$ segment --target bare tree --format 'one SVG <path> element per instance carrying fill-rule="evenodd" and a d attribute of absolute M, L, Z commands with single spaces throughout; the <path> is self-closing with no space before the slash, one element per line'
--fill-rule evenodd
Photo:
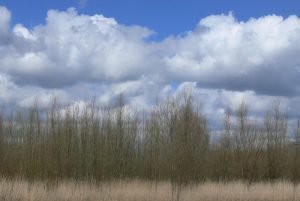
<path fill-rule="evenodd" d="M 218 149 L 216 155 L 217 153 L 217 164 L 215 165 L 217 168 L 217 174 L 216 176 L 218 180 L 226 181 L 233 176 L 233 165 L 232 163 L 234 155 L 233 154 L 233 125 L 231 112 L 229 108 L 226 108 L 224 116 L 223 125 L 224 123 L 224 131 L 220 137 Z"/>
<path fill-rule="evenodd" d="M 293 149 L 293 158 L 291 158 L 292 163 L 292 167 L 291 172 L 292 180 L 295 186 L 299 183 L 300 179 L 300 160 L 299 162 L 300 154 L 300 148 L 299 150 L 300 142 L 300 121 L 298 118 L 296 127 L 294 131 L 294 142 L 292 142 L 293 146 L 292 151 Z"/>
<path fill-rule="evenodd" d="M 284 150 L 286 144 L 287 132 L 288 131 L 287 124 L 287 115 L 283 111 L 282 106 L 280 100 L 275 100 L 272 110 L 268 111 L 266 114 L 264 122 L 265 126 L 266 143 L 267 153 L 267 179 L 273 180 L 283 176 L 285 155 Z"/>

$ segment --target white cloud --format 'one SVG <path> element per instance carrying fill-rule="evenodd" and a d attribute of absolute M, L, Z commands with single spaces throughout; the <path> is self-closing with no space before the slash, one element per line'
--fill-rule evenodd
<path fill-rule="evenodd" d="M 295 54 L 300 51 L 300 19 L 295 16 L 291 16 L 285 19 L 279 16 L 272 15 L 250 20 L 245 22 L 240 22 L 235 19 L 232 14 L 227 15 L 222 15 L 210 16 L 201 20 L 194 31 L 188 32 L 184 37 L 171 37 L 165 41 L 165 49 L 169 56 L 165 57 L 165 62 L 172 75 L 174 80 L 191 81 L 196 81 L 207 86 L 215 88 L 223 88 L 237 90 L 252 90 L 262 94 L 285 95 L 293 96 L 300 94 L 300 87 L 299 73 L 296 69 L 300 66 L 300 59 Z"/>
<path fill-rule="evenodd" d="M 300 56 L 300 19 L 296 16 L 284 17 L 273 15 L 252 19 L 243 22 L 234 18 L 233 14 L 223 15 L 213 15 L 200 20 L 195 29 L 178 36 L 171 36 L 160 42 L 155 42 L 146 40 L 154 33 L 150 29 L 140 26 L 128 26 L 118 23 L 115 19 L 97 15 L 92 16 L 80 14 L 73 8 L 64 11 L 50 10 L 47 15 L 45 24 L 39 25 L 29 28 L 21 24 L 11 25 L 11 12 L 4 7 L 0 7 L 0 103 L 27 107 L 37 96 L 44 108 L 49 104 L 53 95 L 59 96 L 64 101 L 72 101 L 81 105 L 96 95 L 102 104 L 110 104 L 115 96 L 120 92 L 125 93 L 128 99 L 128 106 L 138 110 L 144 108 L 149 109 L 158 99 L 171 94 L 175 94 L 187 86 L 197 93 L 197 101 L 201 102 L 203 112 L 209 116 L 210 120 L 215 127 L 220 127 L 222 116 L 227 105 L 233 108 L 243 100 L 249 103 L 253 115 L 261 116 L 275 97 L 281 96 L 293 118 L 299 116 L 297 110 L 290 108 L 298 108 L 300 101 Z"/>
<path fill-rule="evenodd" d="M 8 32 L 10 19 L 11 19 L 11 14 L 9 10 L 5 7 L 1 7 L 0 5 L 0 38 L 2 34 L 6 34 Z"/>
<path fill-rule="evenodd" d="M 129 79 L 136 79 L 147 72 L 153 62 L 149 46 L 143 40 L 153 33 L 146 28 L 135 26 L 126 26 L 119 24 L 112 18 L 106 18 L 101 15 L 87 16 L 78 14 L 74 8 L 64 12 L 49 10 L 45 25 L 36 26 L 30 30 L 20 24 L 15 25 L 11 34 L 14 40 L 1 51 L 3 55 L 0 61 L 2 71 L 12 75 L 13 79 L 18 83 L 25 84 L 34 84 L 46 87 L 60 87 L 74 84 L 79 81 L 95 82 L 112 81 L 117 81 Z"/>

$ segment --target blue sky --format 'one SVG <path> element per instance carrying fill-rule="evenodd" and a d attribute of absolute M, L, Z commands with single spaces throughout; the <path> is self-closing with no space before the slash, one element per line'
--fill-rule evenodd
<path fill-rule="evenodd" d="M 13 12 L 12 23 L 21 23 L 29 27 L 35 26 L 40 23 L 44 23 L 47 11 L 51 9 L 65 10 L 70 7 L 74 7 L 78 9 L 79 13 L 82 13 L 91 15 L 99 13 L 107 17 L 113 17 L 120 23 L 128 25 L 138 25 L 145 26 L 157 32 L 157 38 L 162 39 L 169 35 L 179 34 L 193 29 L 200 19 L 213 14 L 226 14 L 232 11 L 237 19 L 245 21 L 252 17 L 259 17 L 272 14 L 280 15 L 286 17 L 292 14 L 295 15 L 300 15 L 300 2 L 297 0 L 289 0 L 287 1 L 279 0 L 228 0 L 142 0 L 80 0 L 28 0 L 24 1 L 16 0 L 0 0 L 0 5 L 5 5 Z"/>
<path fill-rule="evenodd" d="M 300 117 L 300 2 L 295 0 L 284 1 L 274 0 L 254 0 L 250 1 L 232 0 L 199 1 L 193 0 L 126 0 L 54 0 L 50 1 L 32 0 L 23 1 L 9 0 L 0 0 L 0 104 L 22 107 L 28 107 L 38 97 L 43 107 L 48 107 L 53 96 L 59 97 L 62 101 L 82 105 L 96 95 L 100 104 L 109 104 L 114 97 L 121 92 L 128 96 L 128 107 L 137 110 L 149 110 L 158 99 L 170 95 L 175 95 L 188 88 L 192 88 L 197 99 L 203 107 L 203 113 L 207 115 L 214 128 L 221 128 L 225 108 L 229 107 L 234 111 L 242 100 L 250 104 L 251 117 L 261 118 L 274 100 L 280 98 L 292 122 Z"/>

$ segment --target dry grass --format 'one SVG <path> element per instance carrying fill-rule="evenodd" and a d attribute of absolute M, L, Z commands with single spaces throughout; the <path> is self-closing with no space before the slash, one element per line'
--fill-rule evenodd
<path fill-rule="evenodd" d="M 102 183 L 98 185 L 86 183 L 64 182 L 59 183 L 56 187 L 50 186 L 45 183 L 39 182 L 30 183 L 23 181 L 16 181 L 0 180 L 0 200 L 4 201 L 86 201 L 169 201 L 174 200 L 172 196 L 172 189 L 170 183 L 162 182 L 157 184 L 149 182 L 136 181 L 124 182 L 120 182 Z M 192 201 L 237 200 L 257 201 L 258 200 L 283 201 L 300 200 L 300 188 L 299 186 L 295 188 L 291 183 L 285 182 L 278 182 L 273 184 L 267 183 L 256 183 L 250 187 L 240 182 L 236 182 L 225 184 L 217 183 L 207 183 L 200 185 L 187 187 L 180 195 L 180 200 L 185 201 Z"/>

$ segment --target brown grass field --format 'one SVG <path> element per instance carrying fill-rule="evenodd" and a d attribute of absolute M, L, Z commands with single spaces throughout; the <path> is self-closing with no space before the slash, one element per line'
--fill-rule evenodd
<path fill-rule="evenodd" d="M 171 201 L 176 200 L 177 196 L 172 196 L 172 189 L 171 184 L 166 182 L 154 183 L 142 181 L 117 182 L 103 183 L 97 185 L 83 182 L 79 183 L 68 181 L 59 183 L 55 186 L 50 186 L 42 182 L 29 183 L 21 180 L 10 181 L 6 180 L 1 180 L 0 185 L 0 200 L 3 201 Z M 284 201 L 300 200 L 300 187 L 287 182 L 277 182 L 272 184 L 268 183 L 257 183 L 250 186 L 250 187 L 241 182 L 234 182 L 225 184 L 219 183 L 211 183 L 207 182 L 204 184 L 186 187 L 180 194 L 180 200 L 185 201 L 244 201 L 256 201 L 260 200 L 269 201 Z"/>

